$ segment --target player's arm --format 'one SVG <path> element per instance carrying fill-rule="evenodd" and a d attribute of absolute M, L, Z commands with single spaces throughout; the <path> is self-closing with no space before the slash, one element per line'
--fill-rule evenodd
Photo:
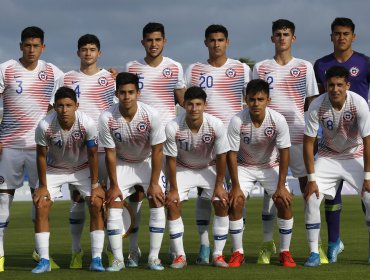
<path fill-rule="evenodd" d="M 231 188 L 229 194 L 230 207 L 236 207 L 238 202 L 238 198 L 242 197 L 241 198 L 245 200 L 244 194 L 241 190 L 238 177 L 237 160 L 237 151 L 229 151 L 227 154 L 227 164 L 231 180 Z"/>
<path fill-rule="evenodd" d="M 88 160 L 90 173 L 91 183 L 91 205 L 93 205 L 96 198 L 101 198 L 104 202 L 105 198 L 105 193 L 98 181 L 98 163 L 99 165 L 98 158 L 98 148 L 96 144 L 92 146 L 87 148 Z M 94 140 L 91 141 L 95 142 Z"/>
<path fill-rule="evenodd" d="M 286 207 L 290 207 L 292 200 L 292 196 L 285 186 L 289 163 L 290 154 L 289 153 L 289 148 L 282 148 L 284 149 L 279 149 L 280 162 L 279 163 L 279 175 L 277 187 L 275 194 L 273 196 L 273 200 L 280 198 L 284 203 Z"/>
<path fill-rule="evenodd" d="M 177 184 L 176 175 L 176 157 L 168 156 L 166 156 L 166 167 L 167 172 L 168 180 L 170 187 L 169 191 L 166 196 L 165 203 L 165 204 L 167 208 L 169 204 L 174 203 L 178 206 L 180 205 L 180 201 Z"/>
<path fill-rule="evenodd" d="M 163 145 L 164 144 L 160 143 L 158 144 L 150 146 L 152 147 L 152 159 L 151 157 L 152 165 L 152 169 L 149 187 L 148 188 L 147 195 L 150 200 L 150 202 L 153 202 L 154 206 L 159 207 L 159 206 L 164 204 L 164 195 L 161 188 L 159 184 L 159 179 L 161 172 L 163 156 Z"/>
<path fill-rule="evenodd" d="M 37 189 L 36 189 L 34 193 L 33 198 L 34 203 L 37 208 L 40 208 L 44 202 L 50 200 L 50 195 L 47 188 L 46 174 L 47 162 L 47 146 L 37 145 L 36 148 L 36 159 L 37 169 L 39 181 L 39 185 Z"/>
<path fill-rule="evenodd" d="M 362 193 L 363 196 L 364 192 L 370 192 L 370 149 L 370 135 L 363 138 L 363 142 L 364 150 L 363 155 L 364 165 L 365 179 L 363 184 Z"/>
<path fill-rule="evenodd" d="M 218 154 L 216 157 L 216 178 L 213 199 L 217 198 L 219 199 L 225 208 L 228 204 L 229 199 L 228 198 L 228 194 L 225 189 L 224 186 L 224 181 L 226 168 L 226 164 L 227 160 L 226 157 L 227 153 L 221 153 L 223 154 Z"/>
<path fill-rule="evenodd" d="M 319 198 L 319 192 L 318 187 L 316 183 L 315 177 L 314 160 L 314 151 L 315 141 L 316 137 L 312 137 L 305 135 L 304 136 L 303 149 L 303 153 L 304 161 L 306 169 L 308 176 L 308 181 L 306 187 L 305 186 L 304 198 L 306 201 L 310 198 L 313 193 L 315 193 L 317 198 Z"/>
<path fill-rule="evenodd" d="M 175 96 L 175 100 L 182 108 L 184 105 L 184 96 L 186 89 L 184 86 L 183 88 L 179 89 L 175 89 L 174 92 Z"/>
<path fill-rule="evenodd" d="M 108 204 L 112 204 L 116 199 L 117 197 L 121 199 L 123 202 L 123 197 L 118 185 L 116 169 L 116 149 L 114 148 L 105 148 L 105 155 L 106 153 L 105 161 L 108 175 L 110 183 L 108 191 L 107 190 L 106 200 Z"/>

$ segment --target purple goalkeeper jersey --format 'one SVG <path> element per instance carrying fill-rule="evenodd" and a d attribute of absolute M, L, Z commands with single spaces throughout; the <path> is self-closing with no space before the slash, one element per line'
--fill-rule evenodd
<path fill-rule="evenodd" d="M 349 70 L 349 74 L 350 90 L 358 94 L 368 101 L 369 86 L 370 80 L 370 58 L 363 54 L 357 52 L 353 52 L 352 56 L 345 62 L 341 63 L 336 60 L 333 53 L 323 57 L 317 60 L 314 65 L 314 70 L 317 82 L 317 83 L 322 85 L 326 88 L 325 72 L 333 66 L 342 66 Z"/>

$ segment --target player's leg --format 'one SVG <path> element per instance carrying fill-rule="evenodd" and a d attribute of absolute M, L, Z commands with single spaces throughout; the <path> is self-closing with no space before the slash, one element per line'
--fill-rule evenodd
<path fill-rule="evenodd" d="M 369 237 L 368 250 L 368 263 L 370 263 L 370 194 L 369 192 L 365 192 L 362 197 L 362 202 L 365 208 L 365 217 L 366 223 L 368 230 Z"/>
<path fill-rule="evenodd" d="M 225 268 L 229 267 L 228 263 L 224 259 L 223 252 L 224 246 L 225 246 L 229 228 L 228 206 L 224 207 L 222 201 L 216 198 L 212 203 L 214 207 L 215 213 L 213 224 L 214 248 L 213 250 L 212 265 L 218 267 Z"/>
<path fill-rule="evenodd" d="M 14 197 L 15 189 L 3 190 L 5 189 L 0 189 L 0 272 L 4 272 L 4 263 L 5 259 L 4 254 L 4 237 L 5 231 L 9 223 L 10 209 L 12 202 Z"/>

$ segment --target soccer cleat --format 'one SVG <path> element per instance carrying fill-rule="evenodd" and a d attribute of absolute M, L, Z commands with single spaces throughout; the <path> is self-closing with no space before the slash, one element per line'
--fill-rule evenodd
<path fill-rule="evenodd" d="M 270 264 L 270 259 L 273 254 L 276 254 L 276 247 L 273 240 L 265 242 L 263 242 L 258 256 L 257 264 Z"/>
<path fill-rule="evenodd" d="M 100 272 L 104 272 L 105 270 L 105 269 L 102 264 L 102 261 L 100 257 L 96 257 L 92 259 L 90 266 L 90 271 Z"/>
<path fill-rule="evenodd" d="M 285 251 L 281 252 L 279 257 L 281 265 L 285 267 L 296 267 L 296 264 L 291 255 L 289 251 Z"/>
<path fill-rule="evenodd" d="M 305 265 L 303 266 L 312 267 L 320 266 L 321 262 L 320 264 L 320 255 L 317 253 L 311 252 L 308 259 L 307 260 L 304 264 Z"/>
<path fill-rule="evenodd" d="M 82 250 L 79 252 L 72 253 L 71 261 L 70 264 L 69 268 L 72 269 L 82 269 L 82 262 L 83 256 L 83 252 Z"/>
<path fill-rule="evenodd" d="M 125 268 L 125 266 L 124 261 L 119 260 L 115 259 L 112 264 L 113 265 L 109 267 L 105 270 L 108 272 L 117 272 Z"/>
<path fill-rule="evenodd" d="M 4 272 L 4 267 L 5 257 L 3 256 L 1 257 L 0 258 L 0 272 Z"/>
<path fill-rule="evenodd" d="M 337 262 L 337 257 L 344 249 L 344 245 L 340 239 L 338 238 L 339 239 L 335 242 L 329 242 L 328 247 L 327 253 L 328 259 L 330 263 L 334 263 Z"/>
<path fill-rule="evenodd" d="M 245 259 L 244 254 L 242 254 L 238 251 L 234 251 L 236 252 L 233 252 L 228 263 L 229 267 L 239 267 L 244 263 Z"/>
<path fill-rule="evenodd" d="M 320 263 L 323 264 L 328 264 L 329 262 L 328 258 L 322 247 L 321 243 L 319 243 L 319 247 Z"/>
<path fill-rule="evenodd" d="M 111 250 L 109 250 L 111 249 L 107 247 L 105 251 L 105 253 L 108 259 L 108 265 L 110 268 L 113 264 L 114 258 L 114 256 Z"/>
<path fill-rule="evenodd" d="M 224 268 L 228 268 L 229 266 L 224 259 L 224 256 L 222 255 L 217 255 L 213 257 L 212 265 L 216 267 Z"/>
<path fill-rule="evenodd" d="M 139 259 L 141 255 L 141 252 L 139 248 L 138 247 L 138 251 L 129 252 L 131 253 L 128 256 L 127 262 L 126 263 L 127 267 L 133 268 L 138 267 L 139 263 Z"/>
<path fill-rule="evenodd" d="M 170 246 L 168 251 L 167 255 L 168 253 L 168 258 L 171 263 L 175 260 L 177 256 L 176 257 L 176 253 L 171 250 L 171 248 Z"/>
<path fill-rule="evenodd" d="M 170 266 L 171 268 L 180 269 L 178 268 L 183 268 L 187 266 L 186 257 L 182 255 L 179 256 L 175 258 Z"/>
<path fill-rule="evenodd" d="M 196 264 L 200 265 L 207 264 L 207 265 L 209 264 L 210 248 L 210 247 L 205 245 L 201 245 L 200 248 L 198 256 L 196 260 Z"/>
<path fill-rule="evenodd" d="M 60 269 L 60 267 L 51 257 L 49 260 L 51 269 L 56 270 L 56 269 Z M 32 254 L 32 257 L 35 262 L 39 263 L 40 259 L 40 257 L 36 250 L 34 250 Z"/>
<path fill-rule="evenodd" d="M 41 258 L 38 264 L 32 271 L 32 273 L 37 273 L 37 274 L 51 271 L 50 261 L 46 259 L 42 258 Z"/>
<path fill-rule="evenodd" d="M 162 264 L 161 265 L 161 260 L 159 259 L 152 259 L 148 260 L 148 268 L 152 270 L 156 270 L 159 271 L 164 270 L 164 268 Z"/>

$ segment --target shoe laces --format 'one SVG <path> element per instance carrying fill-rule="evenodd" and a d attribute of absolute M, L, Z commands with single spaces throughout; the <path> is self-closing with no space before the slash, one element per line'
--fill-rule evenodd
<path fill-rule="evenodd" d="M 289 251 L 285 251 L 281 253 L 283 263 L 284 262 L 288 262 L 292 263 L 294 262 L 292 257 Z"/>
<path fill-rule="evenodd" d="M 178 256 L 174 259 L 173 263 L 185 263 L 186 262 L 185 258 L 181 255 Z"/>
<path fill-rule="evenodd" d="M 238 251 L 234 252 L 233 252 L 230 258 L 230 263 L 232 263 L 236 261 L 237 259 L 238 261 L 238 258 L 242 257 L 242 254 Z"/>

